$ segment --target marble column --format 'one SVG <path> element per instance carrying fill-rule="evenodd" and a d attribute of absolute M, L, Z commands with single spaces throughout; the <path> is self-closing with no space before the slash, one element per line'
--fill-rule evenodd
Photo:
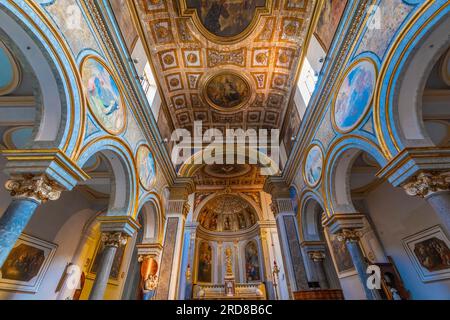
<path fill-rule="evenodd" d="M 161 264 L 160 279 L 158 289 L 156 295 L 156 300 L 173 300 L 177 299 L 180 288 L 180 278 L 183 242 L 184 236 L 184 228 L 187 215 L 190 207 L 187 201 L 187 196 L 182 200 L 169 200 L 166 218 L 164 248 L 161 257 Z"/>
<path fill-rule="evenodd" d="M 121 232 L 106 232 L 102 234 L 102 240 L 104 249 L 100 260 L 98 266 L 98 268 L 93 287 L 91 291 L 89 296 L 89 300 L 103 300 L 105 291 L 107 286 L 111 270 L 114 260 L 115 255 L 119 246 L 126 244 L 127 239 L 125 235 Z"/>
<path fill-rule="evenodd" d="M 323 251 L 310 251 L 312 252 L 308 252 L 308 256 L 312 261 L 314 266 L 314 270 L 321 289 L 329 289 L 329 284 L 327 278 L 324 264 L 325 254 Z"/>
<path fill-rule="evenodd" d="M 409 182 L 402 185 L 408 195 L 420 197 L 425 199 L 435 211 L 441 221 L 444 228 L 450 233 L 450 172 L 423 172 L 412 178 Z"/>
<path fill-rule="evenodd" d="M 38 176 L 28 175 L 16 179 L 6 181 L 5 188 L 10 192 L 13 199 L 3 215 L 0 219 L 0 267 L 2 266 L 16 242 L 40 204 L 50 200 L 58 200 L 63 189 L 55 182 L 49 179 L 45 176 Z"/>
<path fill-rule="evenodd" d="M 358 231 L 350 229 L 343 229 L 338 235 L 338 239 L 341 241 L 345 241 L 346 245 L 351 257 L 356 270 L 364 288 L 365 294 L 368 300 L 382 300 L 378 292 L 379 291 L 368 289 L 367 282 L 369 275 L 367 274 L 367 270 L 368 266 L 361 248 L 359 243 L 360 239 L 360 236 Z"/>

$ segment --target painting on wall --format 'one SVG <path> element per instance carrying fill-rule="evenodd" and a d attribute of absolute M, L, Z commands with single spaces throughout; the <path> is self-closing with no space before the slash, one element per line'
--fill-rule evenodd
<path fill-rule="evenodd" d="M 156 174 L 156 166 L 155 162 L 154 157 L 148 146 L 144 145 L 139 147 L 136 158 L 138 169 L 140 181 L 143 187 L 147 190 L 151 190 L 152 187 L 155 180 Z"/>
<path fill-rule="evenodd" d="M 10 290 L 23 292 L 36 293 L 39 289 L 41 283 L 56 251 L 57 245 L 22 233 L 17 241 L 15 246 L 11 251 L 1 269 L 0 276 L 0 290 Z"/>
<path fill-rule="evenodd" d="M 450 241 L 440 226 L 435 226 L 408 237 L 403 240 L 404 246 L 418 274 L 423 282 L 428 282 L 450 278 Z"/>
<path fill-rule="evenodd" d="M 297 191 L 297 189 L 293 186 L 289 188 L 289 192 L 291 201 L 293 206 L 294 212 L 297 213 L 298 211 L 299 203 L 299 199 Z"/>
<path fill-rule="evenodd" d="M 246 274 L 246 278 L 247 282 L 250 282 L 261 281 L 261 278 L 259 262 L 258 247 L 255 241 L 251 241 L 246 245 L 245 250 L 245 260 Z"/>
<path fill-rule="evenodd" d="M 245 31 L 252 23 L 258 8 L 265 8 L 267 0 L 191 0 L 185 0 L 186 4 L 186 9 L 194 10 L 197 14 L 204 28 L 213 35 L 219 37 L 236 37 Z"/>
<path fill-rule="evenodd" d="M 10 93 L 15 90 L 20 83 L 21 79 L 21 70 L 19 66 L 15 60 L 13 56 L 6 46 L 0 40 L 0 70 L 3 70 L 0 74 L 0 95 L 5 95 Z"/>
<path fill-rule="evenodd" d="M 126 110 L 117 83 L 106 66 L 96 58 L 90 57 L 85 60 L 82 64 L 82 79 L 90 110 L 97 121 L 105 130 L 112 134 L 119 134 L 124 130 L 126 122 Z"/>
<path fill-rule="evenodd" d="M 114 1 L 110 1 L 110 3 L 124 39 L 127 47 L 130 53 L 133 53 L 134 46 L 137 41 L 138 35 L 136 30 L 133 24 L 133 20 L 131 16 L 130 12 L 127 8 L 127 0 L 116 0 Z"/>
<path fill-rule="evenodd" d="M 200 245 L 199 249 L 199 253 L 198 257 L 199 257 L 198 267 L 197 280 L 198 282 L 211 283 L 212 281 L 212 247 L 206 242 L 202 242 Z"/>
<path fill-rule="evenodd" d="M 331 249 L 333 256 L 333 260 L 335 264 L 336 269 L 340 276 L 346 276 L 350 272 L 354 272 L 355 270 L 353 262 L 350 254 L 348 250 L 344 241 L 340 241 L 336 235 L 331 235 L 327 234 L 330 244 Z"/>
<path fill-rule="evenodd" d="M 212 77 L 205 85 L 205 96 L 208 103 L 219 110 L 229 111 L 240 107 L 250 99 L 250 86 L 246 80 L 237 74 L 230 72 L 224 72 Z"/>
<path fill-rule="evenodd" d="M 115 254 L 109 278 L 109 281 L 115 285 L 119 281 L 123 258 L 125 253 L 126 245 L 120 245 Z M 92 276 L 97 273 L 100 260 L 104 251 L 104 247 L 103 243 L 100 238 L 97 248 L 93 261 L 90 267 L 89 272 L 91 274 L 90 279 L 95 278 Z"/>
<path fill-rule="evenodd" d="M 326 53 L 330 48 L 344 11 L 347 4 L 347 0 L 325 0 L 323 7 L 317 26 L 315 33 L 316 37 Z"/>
<path fill-rule="evenodd" d="M 286 130 L 285 138 L 284 143 L 285 141 L 286 152 L 289 156 L 291 152 L 295 142 L 297 133 L 299 129 L 301 121 L 300 115 L 297 108 L 295 106 L 292 108 L 290 113 L 289 124 Z"/>
<path fill-rule="evenodd" d="M 363 119 L 371 104 L 376 83 L 377 75 L 375 64 L 370 59 L 362 59 L 355 64 L 346 72 L 339 87 L 340 88 L 335 98 L 333 113 L 334 115 L 334 125 L 337 130 L 346 133 L 354 129 Z"/>
<path fill-rule="evenodd" d="M 313 187 L 317 185 L 320 181 L 322 175 L 323 161 L 323 153 L 318 145 L 313 145 L 309 151 L 305 161 L 304 172 L 304 176 L 306 181 L 309 186 Z"/>

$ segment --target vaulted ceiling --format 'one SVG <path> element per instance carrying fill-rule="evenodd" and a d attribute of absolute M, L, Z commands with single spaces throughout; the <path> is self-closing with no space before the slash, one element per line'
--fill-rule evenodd
<path fill-rule="evenodd" d="M 166 109 L 176 127 L 191 129 L 194 121 L 202 120 L 204 130 L 214 127 L 222 130 L 226 128 L 281 128 L 295 86 L 303 48 L 310 29 L 310 23 L 315 5 L 315 0 L 134 0 L 131 6 L 143 35 L 145 44 Z"/>

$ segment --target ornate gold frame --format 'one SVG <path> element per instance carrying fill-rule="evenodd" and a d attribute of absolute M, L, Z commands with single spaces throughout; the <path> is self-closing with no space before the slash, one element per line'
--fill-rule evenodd
<path fill-rule="evenodd" d="M 202 97 L 209 107 L 210 106 L 219 111 L 226 113 L 233 113 L 241 109 L 244 105 L 248 104 L 249 105 L 252 100 L 254 95 L 252 92 L 252 88 L 250 80 L 245 76 L 241 74 L 234 70 L 228 69 L 226 70 L 221 70 L 218 72 L 213 73 L 209 75 L 203 79 L 201 87 L 203 88 L 201 94 Z M 236 106 L 231 108 L 224 108 L 215 104 L 208 96 L 206 91 L 207 91 L 208 86 L 212 80 L 216 77 L 221 75 L 231 75 L 235 76 L 239 78 L 244 82 L 248 89 L 249 95 L 247 99 Z"/>
<path fill-rule="evenodd" d="M 83 69 L 86 62 L 91 59 L 96 61 L 106 69 L 115 82 L 120 94 L 120 98 L 124 112 L 124 124 L 121 129 L 116 131 L 107 129 L 104 124 L 100 121 L 95 113 L 87 96 L 86 91 L 84 87 L 84 82 L 82 78 L 82 81 L 84 94 L 84 98 L 91 114 L 102 129 L 112 135 L 119 135 L 125 131 L 127 127 L 127 108 L 125 103 L 123 90 L 120 83 L 117 79 L 116 75 L 112 71 L 107 64 L 95 55 L 86 55 L 81 62 L 79 67 L 80 71 L 81 79 L 83 74 Z"/>
<path fill-rule="evenodd" d="M 303 178 L 306 184 L 311 188 L 316 188 L 320 183 L 322 181 L 324 170 L 323 166 L 325 162 L 324 153 L 320 145 L 316 143 L 312 143 L 308 148 L 303 160 L 304 166 L 303 164 L 302 172 Z M 318 147 L 319 150 L 321 154 L 322 160 L 322 168 L 321 173 L 319 178 L 316 182 L 315 184 L 311 184 L 306 177 L 306 165 L 307 165 L 306 161 L 310 153 L 310 152 L 314 147 Z"/>
<path fill-rule="evenodd" d="M 354 130 L 358 127 L 367 115 L 373 102 L 379 75 L 378 68 L 374 60 L 367 57 L 363 57 L 352 62 L 343 74 L 337 83 L 333 96 L 331 110 L 331 117 L 333 128 L 338 132 L 342 134 L 348 133 Z M 349 74 L 351 72 L 356 69 L 356 66 L 365 61 L 370 63 L 373 65 L 375 73 L 374 86 L 370 98 L 361 115 L 355 122 L 353 126 L 343 131 L 336 123 L 335 114 L 335 106 L 337 98 L 343 83 Z"/>
<path fill-rule="evenodd" d="M 273 0 L 266 0 L 266 4 L 264 8 L 260 7 L 256 8 L 254 16 L 251 22 L 248 27 L 246 27 L 244 31 L 237 35 L 229 37 L 217 36 L 210 32 L 203 24 L 199 17 L 196 9 L 187 8 L 186 0 L 179 1 L 180 7 L 180 16 L 191 17 L 194 24 L 200 32 L 203 35 L 209 40 L 221 44 L 233 44 L 238 42 L 252 33 L 260 20 L 260 17 L 270 15 L 272 12 L 273 4 Z"/>
<path fill-rule="evenodd" d="M 155 186 L 157 174 L 157 170 L 156 159 L 150 147 L 146 144 L 143 144 L 138 147 L 136 154 L 134 158 L 134 162 L 138 177 L 139 182 L 142 187 L 147 191 L 152 191 L 154 186 Z M 154 176 L 152 180 L 151 186 L 146 186 L 142 181 L 141 175 L 138 164 L 138 157 L 139 151 L 144 148 L 146 148 L 152 156 L 154 160 L 155 168 L 155 172 Z"/>

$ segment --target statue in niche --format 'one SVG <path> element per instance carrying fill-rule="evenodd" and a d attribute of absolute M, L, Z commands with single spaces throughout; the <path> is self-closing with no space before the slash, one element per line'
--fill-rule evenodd
<path fill-rule="evenodd" d="M 245 229 L 246 227 L 246 223 L 244 214 L 241 211 L 238 215 L 239 223 L 241 229 Z"/>
<path fill-rule="evenodd" d="M 249 215 L 250 217 L 250 221 L 252 226 L 256 224 L 256 218 L 254 213 L 252 212 L 251 211 Z"/>
<path fill-rule="evenodd" d="M 224 226 L 224 230 L 226 231 L 230 231 L 231 229 L 231 220 L 229 216 L 227 216 L 225 217 Z"/>

